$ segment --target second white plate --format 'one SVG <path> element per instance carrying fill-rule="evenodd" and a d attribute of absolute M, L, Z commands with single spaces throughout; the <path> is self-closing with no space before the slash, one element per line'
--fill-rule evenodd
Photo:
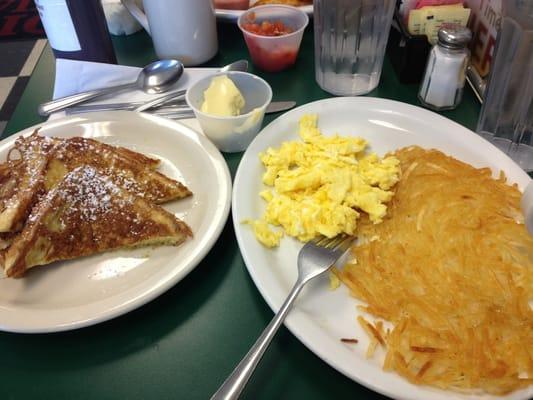
<path fill-rule="evenodd" d="M 240 164 L 234 181 L 233 200 L 233 222 L 240 249 L 250 274 L 260 292 L 273 310 L 278 310 L 296 280 L 297 271 L 296 266 L 297 255 L 303 244 L 285 237 L 279 248 L 273 250 L 265 248 L 257 242 L 249 226 L 241 223 L 244 219 L 261 217 L 265 205 L 258 194 L 263 189 L 261 178 L 264 170 L 257 155 L 269 147 L 278 147 L 284 141 L 297 139 L 298 121 L 303 114 L 318 114 L 320 128 L 325 135 L 335 134 L 359 136 L 368 139 L 372 150 L 381 155 L 387 152 L 404 146 L 417 145 L 427 148 L 435 148 L 475 166 L 489 166 L 495 173 L 503 169 L 511 181 L 523 188 L 531 179 L 513 161 L 495 147 L 468 129 L 435 113 L 406 104 L 388 100 L 364 97 L 334 98 L 307 104 L 291 111 L 278 118 L 262 130 L 246 151 Z M 286 321 L 286 326 L 312 351 L 336 369 L 352 379 L 376 391 L 396 399 L 423 400 L 478 399 L 489 399 L 497 397 L 485 395 L 471 396 L 414 385 L 394 373 L 387 373 L 382 370 L 383 354 L 370 361 L 364 357 L 369 340 L 356 321 L 357 303 L 343 286 L 334 291 L 328 290 L 328 277 L 324 276 L 312 281 L 303 291 Z M 530 399 L 533 395 L 533 387 L 498 399 Z M 359 339 L 359 345 L 343 344 L 339 339 L 344 337 L 355 337 Z"/>

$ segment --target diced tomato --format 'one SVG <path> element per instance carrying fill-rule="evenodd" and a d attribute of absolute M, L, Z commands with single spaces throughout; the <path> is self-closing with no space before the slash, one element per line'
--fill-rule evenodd
<path fill-rule="evenodd" d="M 272 22 L 267 20 L 265 20 L 260 23 L 250 22 L 242 24 L 243 29 L 247 31 L 258 35 L 267 36 L 280 36 L 294 32 L 293 29 L 284 25 L 282 21 L 276 21 Z"/>
<path fill-rule="evenodd" d="M 269 72 L 275 72 L 280 71 L 294 64 L 296 60 L 298 52 L 298 49 L 294 47 L 290 47 L 282 45 L 274 48 L 262 48 L 261 45 L 256 42 L 253 37 L 245 37 L 246 42 L 254 65 L 263 70 Z"/>

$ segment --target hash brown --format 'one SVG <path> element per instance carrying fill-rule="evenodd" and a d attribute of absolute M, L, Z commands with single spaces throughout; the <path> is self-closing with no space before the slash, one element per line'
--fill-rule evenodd
<path fill-rule="evenodd" d="M 427 150 L 411 146 L 392 153 L 401 161 L 402 175 L 384 221 L 376 225 L 364 220 L 359 227 L 361 242 L 352 248 L 356 262 L 336 272 L 354 296 L 367 304 L 360 308 L 378 321 L 373 325 L 360 318 L 359 322 L 374 336 L 382 336 L 386 354 L 384 369 L 395 371 L 414 383 L 461 391 L 478 390 L 501 395 L 533 384 L 533 311 L 528 303 L 533 297 L 533 239 L 526 231 L 520 209 L 520 192 L 516 186 L 507 184 L 504 174 L 497 179 L 492 178 L 490 168 L 477 169 L 435 150 Z M 382 329 L 382 320 L 392 322 L 394 329 L 386 332 Z"/>

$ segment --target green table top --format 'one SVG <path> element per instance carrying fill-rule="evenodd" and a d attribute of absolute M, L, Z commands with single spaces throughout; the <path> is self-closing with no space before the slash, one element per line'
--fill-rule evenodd
<path fill-rule="evenodd" d="M 0 333 L 0 355 L 1 397 L 7 399 L 34 398 L 120 398 L 125 399 L 166 398 L 203 399 L 210 397 L 246 352 L 273 316 L 248 274 L 237 245 L 230 218 L 218 242 L 204 260 L 184 279 L 167 292 L 147 305 L 116 319 L 94 326 L 70 332 L 32 335 Z M 329 366 L 300 343 L 286 328 L 282 326 L 243 394 L 241 398 L 262 399 L 385 398 L 347 378 Z M 268 81 L 273 88 L 274 100 L 295 100 L 299 105 L 331 96 L 319 88 L 314 79 L 313 40 L 312 27 L 305 32 L 297 64 L 289 70 L 273 74 L 250 70 Z M 54 57 L 48 46 L 41 56 L 18 106 L 4 133 L 4 137 L 43 121 L 36 113 L 37 105 L 51 98 L 54 80 Z M 149 36 L 141 32 L 130 36 L 113 38 L 119 64 L 141 66 L 156 59 Z M 241 58 L 249 58 L 244 41 L 235 25 L 219 24 L 220 51 L 207 65 L 211 66 L 222 65 Z M 369 96 L 392 99 L 417 105 L 417 85 L 404 85 L 399 82 L 387 58 L 379 86 Z M 475 128 L 480 108 L 472 92 L 467 87 L 462 103 L 457 109 L 442 114 L 471 129 Z M 243 153 L 224 155 L 233 176 Z M 278 115 L 271 115 L 264 120 L 266 124 Z"/>

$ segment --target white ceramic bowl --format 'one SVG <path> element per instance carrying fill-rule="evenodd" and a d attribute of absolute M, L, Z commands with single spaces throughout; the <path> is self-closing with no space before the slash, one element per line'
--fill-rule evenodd
<path fill-rule="evenodd" d="M 231 71 L 218 73 L 204 78 L 196 82 L 187 90 L 186 97 L 187 104 L 191 107 L 205 135 L 223 152 L 237 152 L 244 151 L 255 137 L 261 128 L 266 108 L 272 99 L 272 90 L 267 82 L 255 75 L 244 72 Z M 204 100 L 204 94 L 214 76 L 227 75 L 235 84 L 242 94 L 245 100 L 245 104 L 241 115 L 225 117 L 212 115 L 202 112 L 201 107 Z"/>

